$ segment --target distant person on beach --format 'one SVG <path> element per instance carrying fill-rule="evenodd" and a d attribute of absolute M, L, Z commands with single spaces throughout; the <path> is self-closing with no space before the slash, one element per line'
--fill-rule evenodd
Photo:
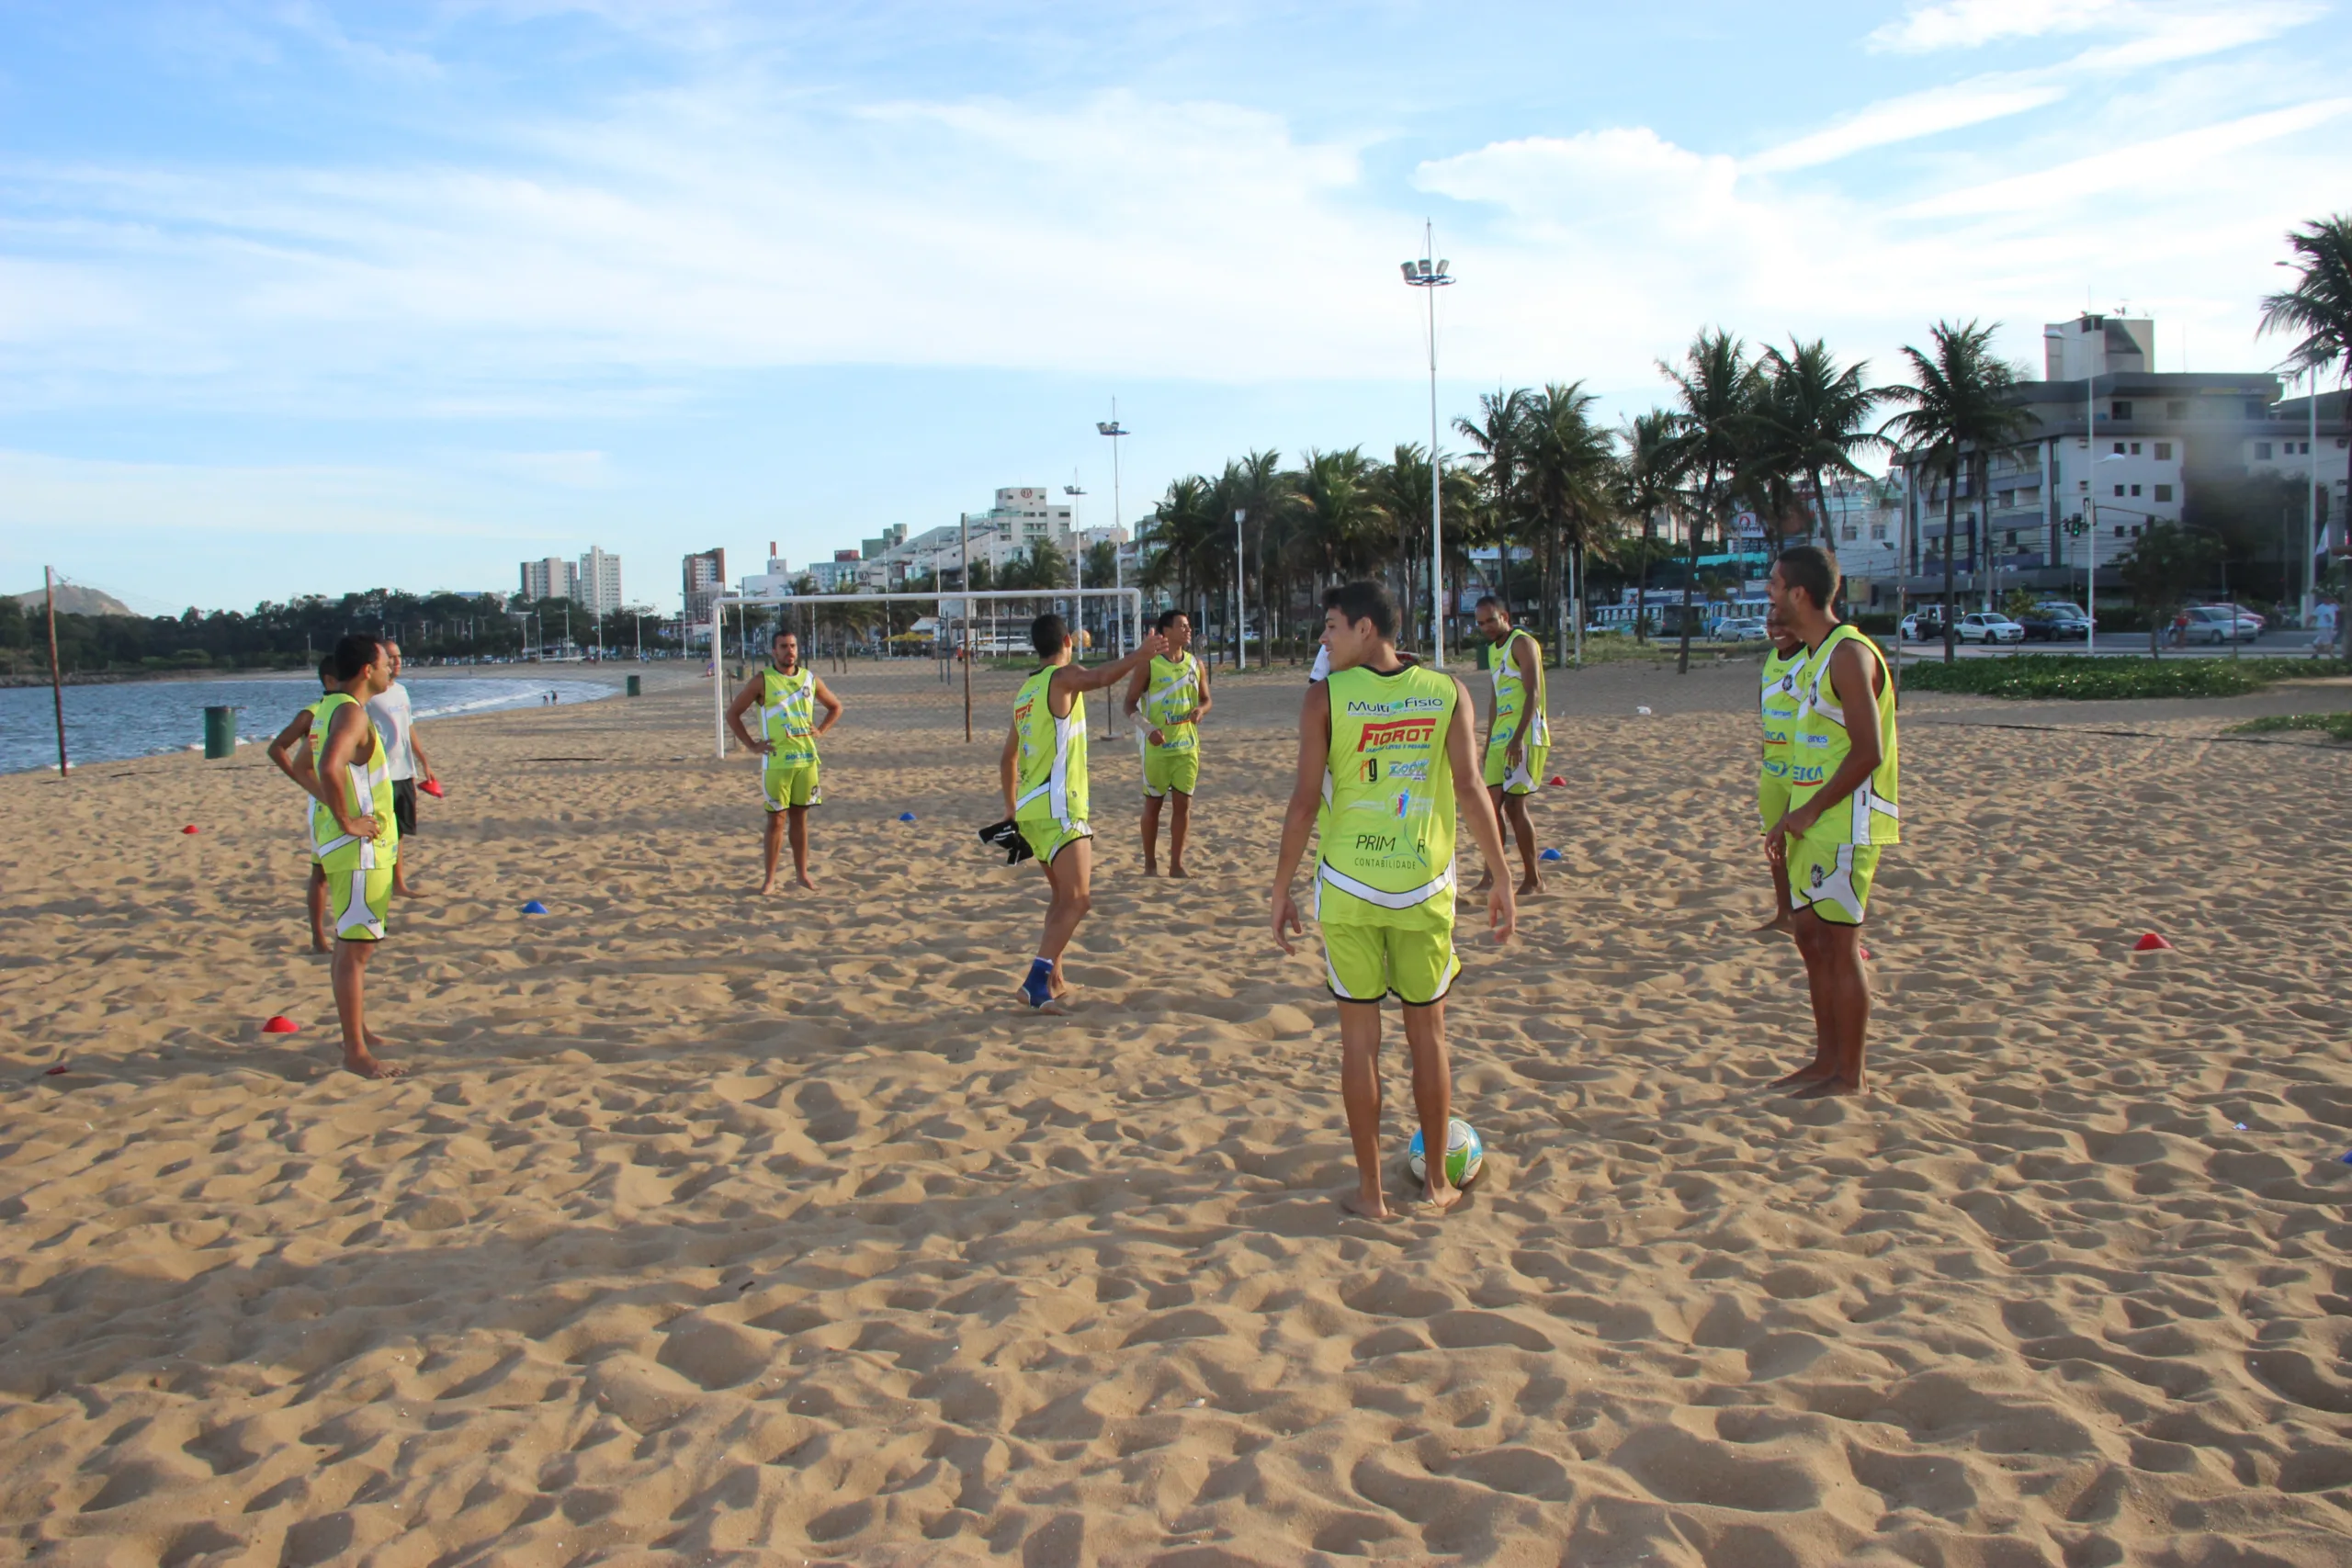
<path fill-rule="evenodd" d="M 1815 546 L 1784 549 L 1767 583 L 1772 611 L 1803 642 L 1805 649 L 1790 771 L 1790 807 L 1766 832 L 1767 853 L 1782 863 L 1793 907 L 1794 936 L 1805 962 L 1816 1032 L 1813 1063 L 1776 1081 L 1800 1097 L 1860 1094 L 1865 1089 L 1864 1060 L 1871 1001 L 1860 953 L 1860 930 L 1882 848 L 1900 840 L 1895 692 L 1877 644 L 1830 613 L 1840 578 L 1834 556 Z"/>
<path fill-rule="evenodd" d="M 1799 694 L 1805 663 L 1805 647 L 1776 611 L 1768 611 L 1764 632 L 1770 646 L 1763 660 L 1760 683 L 1761 751 L 1757 798 L 1762 827 L 1768 830 L 1787 812 L 1790 795 L 1789 772 L 1801 699 Z M 1756 933 L 1794 933 L 1793 909 L 1784 863 L 1768 853 L 1766 865 L 1772 879 L 1775 914 Z"/>
<path fill-rule="evenodd" d="M 315 774 L 311 750 L 306 744 L 326 696 L 339 690 L 334 654 L 322 657 L 317 669 L 322 689 L 321 701 L 303 706 L 270 743 L 266 752 L 273 763 L 309 795 L 316 797 Z M 315 807 L 315 797 L 304 818 L 304 838 L 308 850 L 310 871 L 306 900 L 313 953 L 325 953 L 331 950 L 325 925 L 327 904 L 326 878 L 317 852 L 311 814 Z"/>
<path fill-rule="evenodd" d="M 385 744 L 392 780 L 394 814 L 402 851 L 394 867 L 394 893 L 401 897 L 413 897 L 417 891 L 408 879 L 414 867 L 413 836 L 417 829 L 417 798 L 419 781 L 435 782 L 437 775 L 413 728 L 410 694 L 400 680 L 404 663 L 398 641 L 387 638 L 383 640 L 393 682 L 386 690 L 368 700 L 368 711 Z"/>
<path fill-rule="evenodd" d="M 333 980 L 347 1070 L 369 1079 L 401 1076 L 403 1069 L 383 1063 L 372 1054 L 383 1043 L 365 1024 L 363 975 L 385 931 L 400 840 L 393 808 L 388 750 L 365 705 L 391 683 L 391 666 L 386 649 L 373 637 L 355 633 L 339 640 L 334 654 L 338 688 L 320 701 L 311 731 L 313 842 L 326 882 L 334 947 Z"/>
<path fill-rule="evenodd" d="M 1541 891 L 1536 844 L 1525 801 L 1537 786 L 1548 754 L 1549 734 L 1542 648 L 1534 636 L 1515 626 L 1509 609 L 1489 594 L 1476 602 L 1476 623 L 1491 646 L 1489 667 L 1491 690 L 1482 777 L 1492 803 L 1517 841 L 1524 873 L 1516 891 L 1522 896 Z M 1484 890 L 1492 883 L 1497 863 L 1488 862 L 1475 890 Z"/>
<path fill-rule="evenodd" d="M 1051 895 L 1036 954 L 1020 988 L 1024 1002 L 1038 1011 L 1060 1012 L 1060 999 L 1070 988 L 1060 971 L 1060 956 L 1091 907 L 1091 865 L 1086 692 L 1111 688 L 1166 652 L 1169 645 L 1158 632 L 1146 634 L 1136 651 L 1114 662 L 1091 668 L 1075 664 L 1072 641 L 1063 618 L 1048 613 L 1032 622 L 1032 644 L 1044 664 L 1021 684 L 1000 761 L 1003 804 L 1048 880 Z"/>
<path fill-rule="evenodd" d="M 765 756 L 761 781 L 766 806 L 762 895 L 772 893 L 779 861 L 780 844 L 787 826 L 797 883 L 802 888 L 814 889 L 808 870 L 807 811 L 822 802 L 817 739 L 838 722 L 844 706 L 801 660 L 797 633 L 783 629 L 772 637 L 770 666 L 754 672 L 729 705 L 725 716 L 730 728 L 746 749 Z M 761 734 L 755 739 L 745 727 L 744 716 L 755 705 L 760 712 Z M 821 722 L 814 717 L 818 706 L 826 710 Z"/>
<path fill-rule="evenodd" d="M 1286 954 L 1302 926 L 1291 886 L 1312 832 L 1318 838 L 1315 912 L 1322 928 L 1328 987 L 1340 1004 L 1342 1100 L 1358 1170 L 1357 1189 L 1341 1200 L 1348 1209 L 1374 1219 L 1389 1218 L 1381 1176 L 1381 1003 L 1392 992 L 1402 1003 L 1416 1108 L 1430 1157 L 1423 1202 L 1440 1213 L 1460 1197 L 1444 1172 L 1451 1115 L 1450 1066 L 1444 1032 L 1444 998 L 1462 966 L 1453 946 L 1455 908 L 1454 843 L 1457 805 L 1488 864 L 1501 864 L 1505 852 L 1498 818 L 1485 792 L 1474 787 L 1456 798 L 1454 780 L 1479 778 L 1472 700 L 1460 680 L 1396 653 L 1397 605 L 1384 586 L 1357 581 L 1327 592 L 1324 642 L 1331 655 L 1329 679 L 1309 685 L 1301 708 L 1297 763 L 1272 889 L 1271 923 L 1275 942 Z M 1515 896 L 1508 877 L 1491 883 L 1488 917 L 1498 941 L 1508 941 L 1516 925 Z"/>
<path fill-rule="evenodd" d="M 1189 829 L 1189 810 L 1200 773 L 1198 723 L 1212 708 L 1208 674 L 1190 649 L 1192 625 L 1183 611 L 1170 609 L 1159 617 L 1156 629 L 1168 645 L 1168 654 L 1154 657 L 1131 677 L 1123 709 L 1129 716 L 1142 715 L 1136 729 L 1145 795 L 1141 825 L 1146 876 L 1157 876 L 1157 840 L 1162 800 L 1172 795 L 1170 877 L 1187 877 L 1183 858 Z"/>

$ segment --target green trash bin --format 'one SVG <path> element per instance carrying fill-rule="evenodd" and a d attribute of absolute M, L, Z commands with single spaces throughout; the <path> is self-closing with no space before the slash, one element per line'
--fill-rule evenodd
<path fill-rule="evenodd" d="M 204 755 L 209 760 L 232 757 L 236 744 L 234 708 L 225 705 L 208 705 L 204 711 Z"/>
<path fill-rule="evenodd" d="M 626 677 L 626 695 L 632 697 L 641 695 L 641 675 L 632 673 Z"/>

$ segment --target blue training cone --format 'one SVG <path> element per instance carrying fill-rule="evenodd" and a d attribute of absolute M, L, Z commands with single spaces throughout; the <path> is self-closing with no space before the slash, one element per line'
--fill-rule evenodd
<path fill-rule="evenodd" d="M 523 907 L 521 912 L 526 915 L 545 915 L 548 913 L 547 907 L 539 900 L 534 899 L 526 903 Z"/>
<path fill-rule="evenodd" d="M 917 819 L 912 812 L 902 812 L 898 819 L 903 823 L 913 823 Z"/>
<path fill-rule="evenodd" d="M 1560 862 L 1564 857 L 1559 850 L 1547 848 L 1542 851 L 1539 855 L 1539 860 L 1549 862 Z"/>

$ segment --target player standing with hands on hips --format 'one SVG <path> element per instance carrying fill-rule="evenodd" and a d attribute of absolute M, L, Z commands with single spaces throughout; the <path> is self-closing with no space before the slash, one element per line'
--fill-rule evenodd
<path fill-rule="evenodd" d="M 1172 795 L 1170 877 L 1185 878 L 1184 855 L 1189 828 L 1189 809 L 1200 773 L 1199 722 L 1212 708 L 1207 672 L 1189 649 L 1192 629 L 1188 616 L 1181 610 L 1168 610 L 1158 618 L 1157 628 L 1169 649 L 1133 674 L 1124 703 L 1125 713 L 1138 719 L 1138 745 L 1142 761 L 1145 798 L 1141 825 L 1146 876 L 1156 876 L 1158 831 L 1162 798 Z"/>
<path fill-rule="evenodd" d="M 762 895 L 773 892 L 784 831 L 788 826 L 797 881 L 802 888 L 814 889 L 808 872 L 807 810 L 822 802 L 816 740 L 837 722 L 844 707 L 815 673 L 801 663 L 797 633 L 781 629 L 771 637 L 772 665 L 755 673 L 729 705 L 725 718 L 746 749 L 765 755 L 761 782 L 766 805 Z M 756 705 L 761 716 L 761 735 L 755 739 L 744 726 L 745 714 Z M 813 717 L 818 706 L 827 715 L 820 722 Z"/>
<path fill-rule="evenodd" d="M 1318 833 L 1316 909 L 1324 940 L 1328 986 L 1339 1003 L 1342 1045 L 1342 1093 L 1359 1179 L 1344 1206 L 1374 1220 L 1389 1218 L 1379 1163 L 1381 1003 L 1391 992 L 1399 998 L 1411 1057 L 1414 1100 L 1429 1157 L 1423 1204 L 1435 1214 L 1459 1200 L 1445 1170 L 1452 1108 L 1443 1000 L 1462 965 L 1453 947 L 1455 905 L 1454 844 L 1457 806 L 1488 865 L 1500 863 L 1504 849 L 1497 817 L 1482 787 L 1472 702 L 1461 681 L 1396 653 L 1397 605 L 1384 586 L 1357 581 L 1328 592 L 1324 643 L 1331 657 L 1329 679 L 1309 684 L 1301 710 L 1296 771 L 1272 891 L 1270 926 L 1285 954 L 1302 926 L 1291 886 L 1311 833 Z M 1498 942 L 1508 941 L 1516 924 L 1515 895 L 1507 876 L 1491 883 L 1488 917 Z M 1456 799 L 1455 779 L 1472 784 Z"/>
<path fill-rule="evenodd" d="M 1766 831 L 1767 853 L 1781 862 L 1793 908 L 1794 935 L 1805 963 L 1816 1030 L 1816 1052 L 1812 1064 L 1777 1081 L 1801 1097 L 1860 1094 L 1864 1089 L 1864 1055 L 1871 1003 L 1859 939 L 1882 846 L 1900 841 L 1895 694 L 1878 645 L 1833 614 L 1840 578 L 1835 558 L 1815 546 L 1786 548 L 1767 582 L 1772 613 L 1806 646 L 1806 660 L 1798 682 L 1799 706 L 1790 765 L 1790 807 Z"/>

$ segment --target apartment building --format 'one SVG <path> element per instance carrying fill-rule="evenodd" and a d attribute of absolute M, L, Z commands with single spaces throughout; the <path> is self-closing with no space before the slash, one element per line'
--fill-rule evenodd
<path fill-rule="evenodd" d="M 562 558 L 550 557 L 520 563 L 520 598 L 528 604 L 549 599 L 572 599 L 577 592 L 577 565 Z"/>
<path fill-rule="evenodd" d="M 725 594 L 726 568 L 724 547 L 686 554 L 682 560 L 682 601 L 684 624 L 690 628 L 707 628 L 711 622 L 715 601 Z"/>

